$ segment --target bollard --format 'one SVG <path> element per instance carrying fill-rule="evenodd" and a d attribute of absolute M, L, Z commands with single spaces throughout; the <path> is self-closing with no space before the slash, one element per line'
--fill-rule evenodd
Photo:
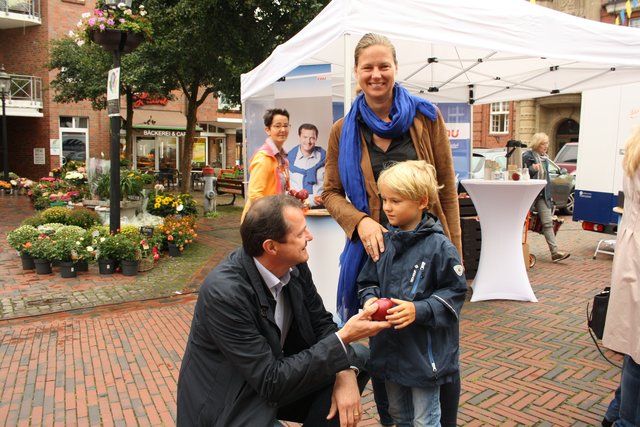
<path fill-rule="evenodd" d="M 207 165 L 203 167 L 202 174 L 204 182 L 204 199 L 203 204 L 205 213 L 212 212 L 216 212 L 216 195 L 215 186 L 217 179 L 215 175 L 215 169 Z"/>

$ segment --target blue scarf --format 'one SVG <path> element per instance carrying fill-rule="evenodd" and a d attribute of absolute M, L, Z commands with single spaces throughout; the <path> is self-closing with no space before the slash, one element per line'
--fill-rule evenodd
<path fill-rule="evenodd" d="M 289 167 L 290 173 L 297 173 L 303 175 L 303 188 L 307 190 L 310 195 L 313 194 L 313 185 L 317 184 L 318 180 L 317 177 L 317 173 L 319 169 L 325 166 L 326 155 L 326 151 L 321 149 L 315 149 L 316 152 L 320 154 L 320 159 L 317 164 L 307 169 L 300 168 L 295 166 L 295 163 L 300 146 L 298 145 L 288 152 Z"/>
<path fill-rule="evenodd" d="M 363 172 L 360 165 L 362 157 L 359 122 L 357 117 L 361 117 L 365 124 L 377 135 L 384 138 L 393 139 L 400 137 L 408 132 L 414 120 L 416 113 L 419 112 L 433 121 L 437 118 L 437 109 L 432 103 L 425 99 L 412 95 L 400 85 L 394 84 L 393 104 L 390 112 L 391 122 L 385 122 L 378 118 L 366 103 L 363 92 L 356 98 L 349 113 L 345 116 L 340 139 L 338 164 L 342 185 L 348 198 L 356 209 L 370 215 L 367 194 L 365 189 Z M 366 253 L 360 239 L 347 239 L 344 249 L 340 257 L 340 270 L 337 294 L 337 309 L 339 317 L 345 322 L 359 311 L 359 304 L 356 283 L 358 275 L 366 259 Z"/>

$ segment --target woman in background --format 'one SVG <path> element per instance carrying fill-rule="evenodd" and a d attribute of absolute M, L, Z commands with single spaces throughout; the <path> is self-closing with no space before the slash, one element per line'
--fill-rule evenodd
<path fill-rule="evenodd" d="M 640 265 L 637 260 L 640 255 L 640 125 L 633 131 L 627 142 L 623 162 L 624 178 L 623 182 L 624 204 L 622 217 L 616 239 L 616 247 L 612 269 L 611 291 L 603 338 L 603 343 L 607 348 L 625 354 L 620 382 L 619 405 L 619 417 L 613 426 L 640 426 Z"/>
<path fill-rule="evenodd" d="M 540 132 L 533 135 L 532 139 L 529 145 L 530 150 L 523 152 L 523 166 L 527 167 L 531 178 L 546 180 L 547 184 L 534 201 L 533 206 L 538 213 L 543 229 L 542 231 L 551 253 L 551 258 L 554 263 L 564 260 L 570 256 L 570 253 L 559 251 L 557 245 L 553 228 L 553 216 L 552 212 L 553 202 L 551 195 L 551 184 L 548 169 L 548 161 L 547 152 L 549 145 L 549 137 L 544 133 Z"/>
<path fill-rule="evenodd" d="M 286 193 L 289 188 L 289 176 L 287 154 L 283 147 L 288 137 L 290 128 L 288 110 L 275 108 L 267 110 L 263 117 L 265 127 L 265 131 L 268 136 L 265 142 L 252 157 L 249 164 L 249 175 L 248 196 L 244 208 L 241 221 L 251 205 L 252 201 L 266 196 Z"/>

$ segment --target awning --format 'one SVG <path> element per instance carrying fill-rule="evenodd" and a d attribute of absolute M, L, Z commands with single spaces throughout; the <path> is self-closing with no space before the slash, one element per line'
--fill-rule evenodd
<path fill-rule="evenodd" d="M 134 109 L 133 113 L 132 126 L 135 129 L 156 129 L 167 130 L 186 131 L 187 120 L 185 115 L 178 111 L 139 109 Z M 121 110 L 121 116 L 126 119 L 126 110 Z"/>

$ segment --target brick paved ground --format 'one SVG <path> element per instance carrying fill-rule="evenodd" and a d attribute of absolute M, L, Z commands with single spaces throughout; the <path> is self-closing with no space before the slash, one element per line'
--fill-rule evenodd
<path fill-rule="evenodd" d="M 237 233 L 229 222 L 202 221 L 200 234 L 203 254 L 195 256 L 200 264 L 166 264 L 151 271 L 159 278 L 142 286 L 144 276 L 132 279 L 119 275 L 107 279 L 94 273 L 84 275 L 79 279 L 58 279 L 56 275 L 40 278 L 17 269 L 16 259 L 3 242 L 6 230 L 15 227 L 29 210 L 27 205 L 0 198 L 0 292 L 4 320 L 0 320 L 0 426 L 61 425 L 174 425 L 176 380 L 196 296 L 191 294 L 158 298 L 177 289 L 190 292 L 226 251 L 238 244 Z M 610 280 L 611 257 L 605 254 L 592 259 L 593 251 L 600 235 L 582 230 L 569 221 L 561 228 L 558 238 L 561 246 L 572 252 L 572 257 L 562 264 L 551 264 L 542 236 L 530 234 L 531 251 L 539 257 L 529 275 L 539 303 L 504 301 L 467 302 L 463 309 L 461 325 L 462 371 L 463 379 L 459 424 L 471 426 L 500 425 L 581 426 L 598 424 L 619 378 L 618 371 L 601 358 L 585 331 L 585 304 Z M 72 298 L 76 290 L 87 299 L 68 306 L 103 306 L 99 308 L 28 317 L 34 314 L 64 309 L 63 304 L 38 305 L 39 312 L 27 311 L 27 302 L 37 298 Z M 367 417 L 360 425 L 377 425 L 371 391 L 366 391 L 364 398 Z M 161 293 L 151 289 L 161 285 L 167 286 Z M 139 302 L 122 302 L 130 299 L 146 299 Z M 607 352 L 618 362 L 620 357 Z M 189 270 L 181 276 L 180 268 Z"/>

